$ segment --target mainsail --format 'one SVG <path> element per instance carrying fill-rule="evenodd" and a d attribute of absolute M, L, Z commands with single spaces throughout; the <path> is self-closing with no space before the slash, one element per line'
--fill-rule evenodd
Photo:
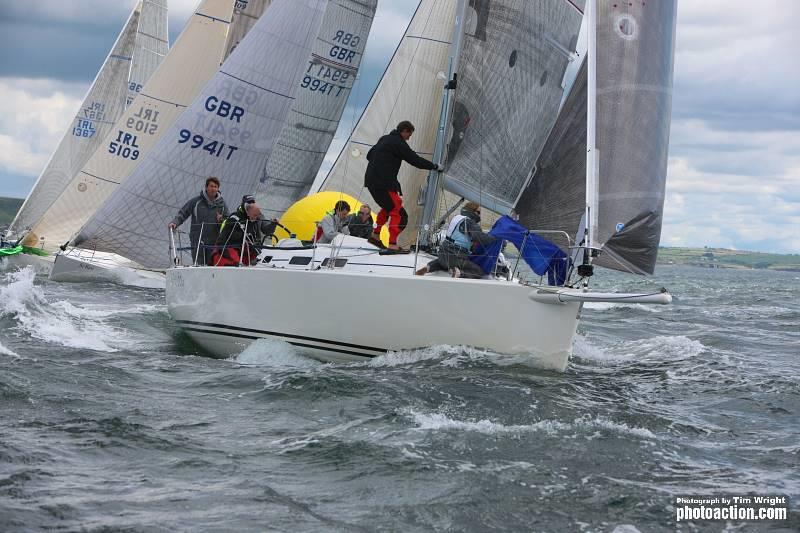
<path fill-rule="evenodd" d="M 597 20 L 597 94 L 596 133 L 598 202 L 594 244 L 602 250 L 595 263 L 609 268 L 642 274 L 654 272 L 662 220 L 670 124 L 676 12 L 676 1 L 627 3 L 599 0 Z M 584 66 L 576 82 L 540 159 L 530 187 L 521 197 L 516 209 L 525 225 L 532 228 L 559 230 L 574 234 L 578 227 L 579 213 L 586 198 L 586 119 L 587 80 Z"/>
<path fill-rule="evenodd" d="M 278 217 L 296 201 L 308 193 L 336 131 L 358 71 L 378 0 L 339 0 L 330 4 L 310 57 L 295 100 L 285 126 L 270 156 L 257 193 L 258 202 L 267 218 Z"/>
<path fill-rule="evenodd" d="M 219 176 L 228 197 L 234 204 L 244 193 L 252 193 L 292 106 L 328 0 L 274 0 L 268 10 L 223 64 L 199 95 L 162 137 L 150 153 L 86 224 L 75 241 L 76 245 L 117 253 L 149 268 L 166 268 L 170 263 L 168 257 L 169 237 L 166 225 L 186 200 L 198 193 L 209 175 Z"/>
<path fill-rule="evenodd" d="M 18 237 L 37 222 L 100 144 L 116 120 L 124 110 L 127 97 L 129 76 L 136 44 L 140 17 L 144 11 L 145 20 L 151 20 L 149 11 L 161 11 L 160 7 L 150 1 L 135 7 L 84 98 L 78 111 L 43 171 L 11 224 L 9 231 Z M 162 37 L 166 40 L 166 23 Z"/>
<path fill-rule="evenodd" d="M 197 95 L 216 71 L 224 54 L 228 25 L 232 12 L 232 0 L 204 0 L 192 16 L 170 52 L 105 138 L 103 144 L 73 178 L 64 191 L 32 229 L 32 236 L 40 241 L 46 250 L 53 250 L 69 240 L 144 158 L 160 137 Z"/>
<path fill-rule="evenodd" d="M 499 213 L 507 213 L 513 207 L 555 120 L 563 93 L 562 79 L 575 50 L 582 17 L 583 1 L 567 0 L 470 0 L 464 27 L 464 37 L 458 63 L 458 84 L 452 110 L 452 122 L 444 180 L 444 189 Z"/>
<path fill-rule="evenodd" d="M 435 144 L 442 93 L 448 69 L 448 61 L 456 11 L 456 0 L 422 0 L 415 13 L 369 102 L 320 189 L 344 192 L 364 202 L 369 201 L 369 195 L 364 186 L 364 174 L 367 166 L 366 153 L 379 138 L 393 129 L 401 120 L 409 120 L 417 127 L 409 145 L 426 159 L 432 157 Z M 416 205 L 419 192 L 428 172 L 403 164 L 399 176 L 404 195 L 404 203 L 409 213 L 409 228 L 416 228 L 419 220 L 419 210 L 409 208 Z M 415 231 L 407 231 L 401 236 L 403 245 L 416 237 Z"/>

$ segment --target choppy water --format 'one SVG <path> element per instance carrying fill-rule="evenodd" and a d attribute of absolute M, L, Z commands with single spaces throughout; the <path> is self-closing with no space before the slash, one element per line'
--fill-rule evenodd
<path fill-rule="evenodd" d="M 568 372 L 560 374 L 523 366 L 517 359 L 458 347 L 439 346 L 416 352 L 391 354 L 366 364 L 332 366 L 308 360 L 286 343 L 260 341 L 232 360 L 208 359 L 171 323 L 160 291 L 103 284 L 55 284 L 33 276 L 33 272 L 1 273 L 0 290 L 0 530 L 129 531 L 231 530 L 340 531 L 514 530 L 519 531 L 675 531 L 670 496 L 678 493 L 765 492 L 791 495 L 795 513 L 800 502 L 800 282 L 799 274 L 662 267 L 650 284 L 669 287 L 677 297 L 672 307 L 599 304 L 586 309 Z M 797 513 L 786 523 L 701 523 L 677 527 L 683 531 L 790 531 L 800 528 Z M 641 281 L 602 271 L 599 286 L 621 290 L 641 287 Z"/>

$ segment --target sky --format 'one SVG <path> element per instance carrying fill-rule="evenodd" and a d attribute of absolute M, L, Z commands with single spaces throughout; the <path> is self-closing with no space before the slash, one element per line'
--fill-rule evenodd
<path fill-rule="evenodd" d="M 676 44 L 672 123 L 662 241 L 664 246 L 707 246 L 780 253 L 800 253 L 800 61 L 797 57 L 800 41 L 795 22 L 800 19 L 800 2 L 793 0 L 679 0 Z M 55 148 L 126 19 L 135 0 L 38 0 L 34 2 L 0 0 L 0 196 L 25 197 Z M 329 166 L 381 75 L 419 0 L 380 0 L 360 75 L 326 162 Z M 198 0 L 170 0 L 170 40 L 175 40 Z"/>

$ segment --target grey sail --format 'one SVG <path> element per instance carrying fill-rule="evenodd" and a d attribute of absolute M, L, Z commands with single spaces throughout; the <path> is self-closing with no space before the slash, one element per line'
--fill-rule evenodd
<path fill-rule="evenodd" d="M 444 180 L 444 189 L 500 213 L 509 213 L 517 199 L 556 119 L 564 91 L 562 84 L 565 71 L 573 57 L 582 18 L 583 2 L 563 0 L 470 0 L 458 69 L 458 84 L 452 109 L 450 137 Z"/>
<path fill-rule="evenodd" d="M 604 250 L 596 263 L 610 268 L 641 273 L 652 273 L 655 267 L 661 230 L 667 167 L 672 97 L 674 52 L 677 0 L 627 4 L 606 0 L 599 2 L 597 36 L 598 59 L 597 70 L 597 135 L 599 200 L 596 241 Z"/>
<path fill-rule="evenodd" d="M 358 71 L 378 0 L 336 0 L 329 3 L 320 33 L 316 40 L 289 117 L 270 157 L 257 192 L 257 198 L 266 218 L 277 218 L 296 201 L 308 194 L 319 170 L 336 131 Z"/>
<path fill-rule="evenodd" d="M 168 258 L 169 242 L 167 224 L 183 204 L 202 189 L 205 179 L 211 175 L 219 177 L 229 202 L 234 207 L 243 194 L 253 192 L 290 110 L 325 10 L 328 0 L 274 0 L 266 16 L 261 18 L 223 64 L 199 95 L 168 129 L 127 180 L 118 186 L 105 203 L 82 228 L 74 242 L 76 246 L 116 253 L 132 260 L 147 268 L 166 268 L 170 263 Z"/>
<path fill-rule="evenodd" d="M 154 72 L 169 51 L 168 32 L 168 0 L 142 0 L 142 7 L 136 37 L 136 44 L 132 59 L 128 83 L 128 93 L 126 103 L 126 107 L 130 105 Z"/>
<path fill-rule="evenodd" d="M 242 40 L 263 14 L 270 4 L 272 0 L 235 0 L 233 14 L 227 37 L 223 62 Z"/>
<path fill-rule="evenodd" d="M 597 31 L 597 118 L 596 133 L 598 194 L 596 244 L 602 251 L 594 263 L 613 269 L 642 274 L 653 273 L 661 230 L 669 139 L 676 11 L 676 1 L 624 3 L 603 0 L 598 2 Z M 577 229 L 585 200 L 586 140 L 586 73 L 582 70 L 564 107 L 539 161 L 532 182 L 520 199 L 516 209 L 525 225 L 532 228 L 564 230 L 573 236 Z"/>
<path fill-rule="evenodd" d="M 131 14 L 118 38 L 94 80 L 59 144 L 10 226 L 10 232 L 18 236 L 36 223 L 94 152 L 124 109 L 127 95 L 127 84 L 135 43 L 140 11 L 138 5 Z"/>

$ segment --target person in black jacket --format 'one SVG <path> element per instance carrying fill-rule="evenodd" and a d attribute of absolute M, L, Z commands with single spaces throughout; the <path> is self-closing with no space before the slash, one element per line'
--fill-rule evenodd
<path fill-rule="evenodd" d="M 348 228 L 351 236 L 367 239 L 369 239 L 372 234 L 373 228 L 373 222 L 370 205 L 362 204 L 359 209 L 358 213 L 349 215 L 348 220 L 349 221 Z"/>
<path fill-rule="evenodd" d="M 256 262 L 259 248 L 264 238 L 273 234 L 277 225 L 277 221 L 264 219 L 254 197 L 250 195 L 245 195 L 237 211 L 229 216 L 222 224 L 210 264 L 214 266 L 236 266 L 240 265 L 248 266 Z"/>
<path fill-rule="evenodd" d="M 197 258 L 197 263 L 204 266 L 210 259 L 211 253 L 206 251 L 205 246 L 212 246 L 218 237 L 221 221 L 230 214 L 220 191 L 220 180 L 216 177 L 212 176 L 205 180 L 205 187 L 199 196 L 193 198 L 184 205 L 168 226 L 171 230 L 175 229 L 191 216 L 190 235 L 192 262 Z M 198 254 L 198 246 L 201 247 Z"/>
<path fill-rule="evenodd" d="M 367 154 L 368 165 L 365 174 L 365 185 L 376 202 L 381 208 L 377 216 L 376 225 L 368 242 L 382 249 L 383 245 L 380 241 L 380 231 L 384 224 L 389 223 L 389 248 L 397 250 L 397 238 L 407 225 L 408 215 L 402 204 L 402 192 L 398 177 L 399 170 L 403 160 L 415 167 L 428 170 L 439 170 L 438 166 L 430 161 L 419 156 L 411 149 L 407 142 L 414 132 L 414 126 L 408 121 L 403 121 L 398 124 L 396 129 L 381 137 Z"/>

